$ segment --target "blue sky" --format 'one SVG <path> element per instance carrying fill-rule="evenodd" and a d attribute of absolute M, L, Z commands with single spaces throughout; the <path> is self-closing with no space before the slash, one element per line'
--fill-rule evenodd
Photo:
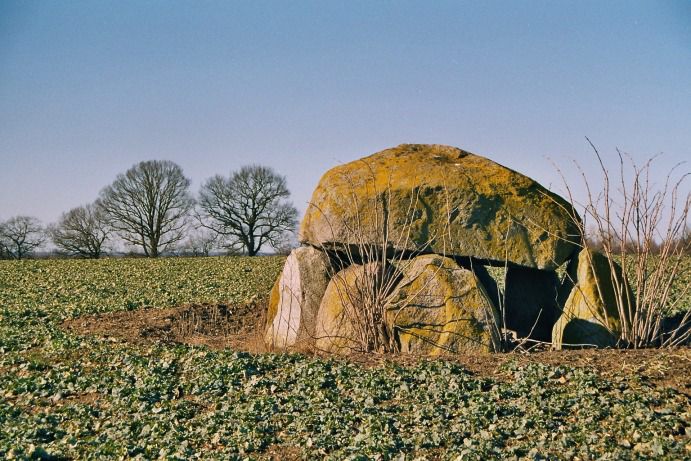
<path fill-rule="evenodd" d="M 320 177 L 328 168 L 404 142 L 452 144 L 491 158 L 560 191 L 561 181 L 547 157 L 562 166 L 567 175 L 575 174 L 570 159 L 575 159 L 592 175 L 594 159 L 584 137 L 588 136 L 611 162 L 617 146 L 639 160 L 661 152 L 660 170 L 691 157 L 691 2 L 585 1 L 384 2 L 380 1 L 107 2 L 32 1 L 0 1 L 0 219 L 26 213 L 50 222 L 72 207 L 92 201 L 114 177 L 142 159 L 169 159 L 179 163 L 193 182 L 193 193 L 208 176 L 226 174 L 252 162 L 267 165 L 286 176 L 296 205 L 302 211 Z"/>

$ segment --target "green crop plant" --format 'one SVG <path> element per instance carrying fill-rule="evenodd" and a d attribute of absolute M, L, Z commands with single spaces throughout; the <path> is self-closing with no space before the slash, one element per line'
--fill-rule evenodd
<path fill-rule="evenodd" d="M 0 459 L 267 459 L 273 454 L 302 459 L 543 459 L 688 459 L 691 415 L 687 396 L 671 388 L 656 387 L 636 377 L 623 374 L 605 378 L 592 371 L 566 366 L 524 364 L 509 360 L 500 371 L 505 380 L 478 377 L 451 360 L 417 361 L 405 366 L 391 361 L 365 366 L 347 360 L 291 354 L 256 354 L 164 343 L 132 344 L 105 337 L 71 335 L 60 328 L 61 321 L 89 314 L 137 309 L 147 306 L 156 308 L 194 302 L 239 303 L 267 293 L 282 267 L 284 258 L 230 258 L 128 259 L 0 262 Z"/>

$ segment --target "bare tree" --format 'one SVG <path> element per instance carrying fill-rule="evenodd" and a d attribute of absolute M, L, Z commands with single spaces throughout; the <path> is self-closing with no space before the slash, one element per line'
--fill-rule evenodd
<path fill-rule="evenodd" d="M 188 237 L 183 246 L 183 253 L 193 256 L 209 256 L 212 251 L 219 246 L 219 235 L 214 231 L 207 229 L 199 229 Z"/>
<path fill-rule="evenodd" d="M 107 214 L 109 223 L 125 242 L 142 248 L 146 256 L 157 257 L 170 246 L 183 238 L 188 215 L 193 205 L 193 200 L 189 193 L 190 180 L 184 176 L 182 169 L 175 163 L 166 160 L 160 161 L 154 160 L 141 162 L 118 176 L 114 182 L 102 190 L 97 204 Z"/>
<path fill-rule="evenodd" d="M 3 253 L 10 258 L 20 260 L 30 255 L 33 251 L 44 243 L 45 239 L 45 231 L 39 220 L 33 217 L 27 216 L 16 216 L 0 224 L 0 245 L 3 249 Z"/>
<path fill-rule="evenodd" d="M 56 247 L 69 255 L 97 259 L 102 255 L 105 243 L 111 231 L 105 213 L 100 207 L 90 204 L 72 209 L 62 215 L 57 223 L 49 228 L 48 233 Z"/>
<path fill-rule="evenodd" d="M 280 246 L 297 224 L 297 210 L 287 199 L 290 194 L 284 177 L 277 174 L 270 168 L 256 165 L 243 167 L 228 178 L 217 175 L 209 179 L 202 187 L 199 194 L 200 220 L 205 226 L 228 238 L 233 247 L 245 250 L 248 255 L 253 256 L 267 243 L 276 248 Z"/>

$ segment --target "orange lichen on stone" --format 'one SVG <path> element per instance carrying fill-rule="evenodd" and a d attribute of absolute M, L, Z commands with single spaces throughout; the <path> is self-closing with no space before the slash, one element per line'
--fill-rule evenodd
<path fill-rule="evenodd" d="M 322 247 L 337 247 L 367 243 L 378 244 L 385 235 L 390 246 L 397 249 L 511 262 L 529 267 L 551 269 L 558 267 L 574 253 L 581 237 L 572 207 L 566 201 L 529 178 L 483 157 L 450 146 L 405 144 L 332 169 L 323 176 L 314 192 L 300 229 L 300 242 Z"/>

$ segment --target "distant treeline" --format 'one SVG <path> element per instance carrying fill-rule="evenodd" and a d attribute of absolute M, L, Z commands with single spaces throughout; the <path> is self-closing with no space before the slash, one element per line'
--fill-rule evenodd
<path fill-rule="evenodd" d="M 586 239 L 585 246 L 590 249 L 601 253 L 605 253 L 608 245 L 610 252 L 621 254 L 637 254 L 642 251 L 655 255 L 665 250 L 665 244 L 653 240 L 645 241 L 631 240 L 623 241 L 615 236 L 607 238 L 602 238 L 599 232 L 594 231 L 586 234 Z M 671 245 L 682 250 L 683 253 L 691 256 L 691 227 L 687 227 L 679 237 L 672 240 Z M 648 248 L 639 248 L 642 243 L 646 244 Z"/>
<path fill-rule="evenodd" d="M 217 175 L 207 180 L 195 196 L 190 191 L 190 182 L 179 165 L 167 160 L 153 160 L 139 163 L 117 176 L 111 184 L 103 188 L 95 201 L 64 212 L 57 222 L 45 225 L 35 217 L 19 215 L 0 222 L 0 259 L 23 259 L 33 257 L 64 257 L 97 258 L 104 256 L 208 256 L 213 254 L 256 255 L 262 250 L 277 253 L 286 253 L 293 245 L 298 212 L 289 199 L 290 195 L 285 178 L 267 167 L 256 165 L 245 166 L 226 177 Z"/>

